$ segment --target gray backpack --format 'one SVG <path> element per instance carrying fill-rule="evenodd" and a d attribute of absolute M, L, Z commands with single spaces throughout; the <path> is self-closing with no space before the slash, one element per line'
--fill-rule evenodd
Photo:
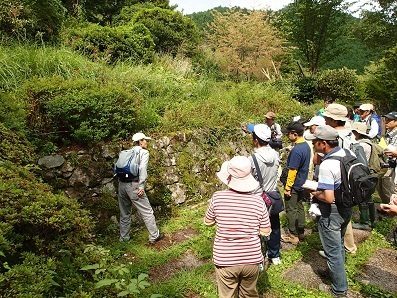
<path fill-rule="evenodd" d="M 120 152 L 119 157 L 115 165 L 115 169 L 114 171 L 118 178 L 123 182 L 127 182 L 132 181 L 137 179 L 139 175 L 139 152 L 134 149 L 124 150 Z"/>

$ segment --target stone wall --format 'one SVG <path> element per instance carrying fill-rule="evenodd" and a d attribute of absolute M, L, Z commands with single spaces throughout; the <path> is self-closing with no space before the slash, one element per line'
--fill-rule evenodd
<path fill-rule="evenodd" d="M 209 199 L 214 191 L 222 187 L 215 175 L 223 161 L 230 159 L 234 155 L 249 155 L 252 149 L 251 137 L 244 128 L 238 129 L 216 129 L 179 132 L 165 136 L 150 135 L 153 139 L 147 144 L 150 155 L 148 172 L 147 191 L 149 199 L 154 206 L 181 204 L 188 200 L 198 201 Z M 117 197 L 117 179 L 113 179 L 113 165 L 116 161 L 120 150 L 132 147 L 132 142 L 121 142 L 98 145 L 83 150 L 64 148 L 58 154 L 42 157 L 37 161 L 42 171 L 42 178 L 54 187 L 54 191 L 63 192 L 69 197 L 73 197 L 85 201 L 99 201 L 106 196 Z"/>

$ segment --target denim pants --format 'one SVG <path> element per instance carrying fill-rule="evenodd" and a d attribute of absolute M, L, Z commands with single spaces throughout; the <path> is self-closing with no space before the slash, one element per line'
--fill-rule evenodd
<path fill-rule="evenodd" d="M 267 254 L 268 258 L 275 258 L 280 257 L 280 244 L 281 236 L 280 225 L 280 221 L 279 214 L 275 214 L 270 216 L 271 229 L 272 229 L 269 240 L 268 239 L 267 246 Z"/>
<path fill-rule="evenodd" d="M 142 217 L 143 220 L 149 233 L 149 241 L 154 241 L 159 235 L 159 231 L 156 224 L 154 215 L 153 210 L 145 192 L 140 198 L 137 194 L 138 188 L 138 182 L 119 182 L 118 196 L 118 200 L 120 211 L 120 241 L 129 240 L 130 238 L 131 215 L 132 211 L 132 205 L 134 205 Z"/>
<path fill-rule="evenodd" d="M 347 276 L 344 264 L 345 262 L 344 236 L 347 225 L 350 221 L 352 213 L 352 208 L 339 208 L 334 204 L 320 203 L 320 210 L 322 215 L 318 222 L 319 235 L 326 255 L 327 255 L 327 264 L 329 269 L 331 281 L 331 289 L 334 294 L 345 294 L 348 288 Z"/>

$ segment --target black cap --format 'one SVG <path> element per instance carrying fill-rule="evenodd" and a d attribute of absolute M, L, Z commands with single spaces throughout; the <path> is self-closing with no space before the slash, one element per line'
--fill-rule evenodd
<path fill-rule="evenodd" d="M 284 133 L 295 132 L 299 134 L 303 132 L 305 128 L 304 129 L 304 125 L 300 122 L 302 121 L 293 121 L 288 125 L 286 129 L 282 129 L 283 134 Z"/>
<path fill-rule="evenodd" d="M 385 115 L 383 116 L 386 118 L 393 120 L 397 120 L 397 112 L 391 112 Z"/>
<path fill-rule="evenodd" d="M 353 107 L 354 108 L 358 108 L 363 104 L 361 103 L 355 103 Z"/>

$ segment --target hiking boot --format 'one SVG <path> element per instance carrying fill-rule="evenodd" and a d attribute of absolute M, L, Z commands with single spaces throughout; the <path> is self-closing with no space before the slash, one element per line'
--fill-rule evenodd
<path fill-rule="evenodd" d="M 271 261 L 273 265 L 280 265 L 281 264 L 281 260 L 280 257 L 276 257 L 278 258 L 270 258 Z"/>
<path fill-rule="evenodd" d="M 333 296 L 334 297 L 347 297 L 347 293 L 339 294 L 334 293 L 331 288 L 331 287 L 323 283 L 321 283 L 318 288 L 319 288 L 319 290 L 323 292 Z"/>
<path fill-rule="evenodd" d="M 165 237 L 164 233 L 162 233 L 160 232 L 158 237 L 156 239 L 149 241 L 150 244 L 154 244 L 159 241 Z"/>
<path fill-rule="evenodd" d="M 352 223 L 352 228 L 355 229 L 370 231 L 372 231 L 372 227 L 367 224 L 357 223 Z"/>
<path fill-rule="evenodd" d="M 281 236 L 281 240 L 286 243 L 291 243 L 295 245 L 299 243 L 299 238 L 296 236 L 290 233 L 291 234 L 283 235 Z"/>
<path fill-rule="evenodd" d="M 305 236 L 304 233 L 298 233 L 298 237 L 299 241 L 304 241 L 305 240 Z"/>
<path fill-rule="evenodd" d="M 318 268 L 316 271 L 317 275 L 318 275 L 323 278 L 329 278 L 330 274 L 329 276 L 329 269 L 327 268 Z"/>

